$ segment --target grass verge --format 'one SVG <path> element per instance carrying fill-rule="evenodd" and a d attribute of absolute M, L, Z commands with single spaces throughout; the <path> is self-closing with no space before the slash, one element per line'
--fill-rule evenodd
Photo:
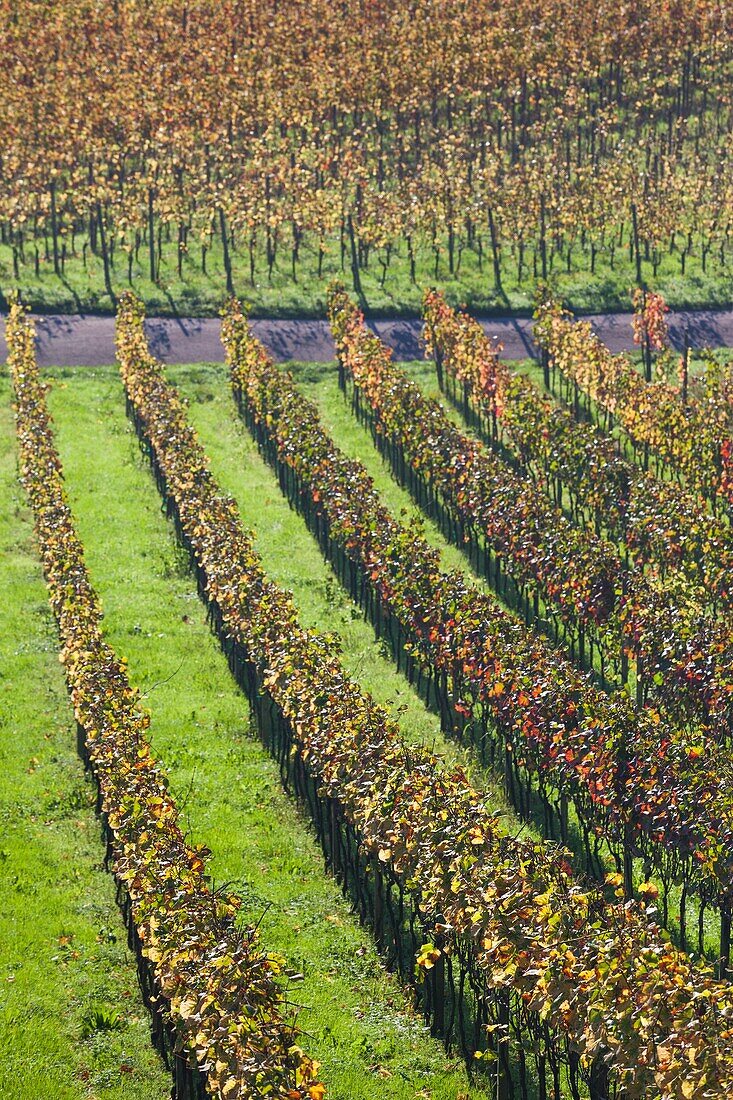
<path fill-rule="evenodd" d="M 382 267 L 387 251 L 373 253 L 368 267 L 360 272 L 365 304 L 373 315 L 399 317 L 419 315 L 423 287 L 440 284 L 453 304 L 464 303 L 473 311 L 485 314 L 531 314 L 536 276 L 525 264 L 519 281 L 516 263 L 507 252 L 501 291 L 495 289 L 490 263 L 481 262 L 475 249 L 464 248 L 458 274 L 451 275 L 444 255 L 436 268 L 431 245 L 416 246 L 415 282 L 411 281 L 406 245 L 398 241 L 390 251 L 389 269 Z M 184 257 L 179 276 L 176 241 L 163 245 L 158 281 L 151 282 L 145 248 L 129 269 L 127 257 L 117 250 L 111 272 L 112 290 L 118 295 L 131 286 L 144 299 L 149 315 L 207 316 L 216 314 L 226 298 L 226 277 L 219 239 L 208 249 L 205 272 L 197 249 Z M 293 279 L 289 249 L 281 250 L 269 275 L 263 248 L 257 252 L 254 280 L 250 278 L 249 253 L 232 253 L 234 288 L 251 303 L 254 315 L 274 317 L 325 316 L 326 287 L 334 277 L 352 285 L 349 263 L 342 265 L 338 240 L 329 241 L 322 273 L 319 279 L 317 247 L 306 238 Z M 102 259 L 86 246 L 66 261 L 61 276 L 54 275 L 51 257 L 42 240 L 27 245 L 16 273 L 10 246 L 0 244 L 0 309 L 12 286 L 20 289 L 24 301 L 40 312 L 113 312 L 113 304 L 105 289 Z M 636 271 L 625 255 L 616 254 L 614 266 L 601 254 L 594 275 L 581 262 L 568 271 L 557 266 L 548 278 L 573 310 L 587 313 L 630 310 L 630 288 L 636 284 Z M 651 264 L 644 263 L 643 276 L 675 309 L 730 306 L 730 270 L 711 264 L 704 273 L 699 257 L 690 256 L 683 277 L 678 256 L 666 255 L 654 277 Z"/>

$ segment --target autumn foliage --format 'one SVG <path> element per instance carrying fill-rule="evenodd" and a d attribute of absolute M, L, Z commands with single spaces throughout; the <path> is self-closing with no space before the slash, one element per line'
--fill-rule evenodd
<path fill-rule="evenodd" d="M 75 0 L 17 3 L 0 2 L 0 226 L 18 278 L 24 261 L 64 274 L 67 259 L 97 255 L 108 283 L 124 281 L 135 256 L 153 281 L 159 278 L 163 251 L 206 269 L 206 254 L 217 242 L 231 288 L 232 255 L 238 254 L 253 286 L 279 263 L 296 278 L 306 253 L 312 269 L 351 270 L 355 288 L 371 263 L 387 279 L 395 254 L 408 269 L 460 281 L 462 265 L 477 267 L 498 301 L 509 277 L 519 285 L 576 268 L 594 274 L 599 257 L 613 271 L 643 262 L 655 273 L 664 257 L 684 275 L 687 264 L 723 272 L 730 263 L 731 158 L 729 149 L 731 40 L 727 5 L 719 0 L 577 4 L 560 1 L 478 4 L 464 0 L 261 2 L 257 0 L 171 0 L 106 4 Z M 631 206 L 638 212 L 636 237 L 632 232 Z"/>
<path fill-rule="evenodd" d="M 568 1058 L 599 1098 L 608 1094 L 608 1079 L 624 1084 L 630 1095 L 672 1097 L 724 1095 L 733 1083 L 733 1051 L 727 1027 L 729 991 L 664 941 L 643 905 L 603 900 L 601 887 L 573 881 L 563 854 L 504 836 L 459 768 L 449 771 L 426 751 L 405 746 L 384 712 L 346 675 L 326 638 L 302 630 L 290 597 L 268 580 L 232 501 L 223 496 L 211 475 L 182 403 L 147 350 L 139 307 L 126 300 L 118 317 L 118 350 L 128 395 L 194 556 L 207 580 L 208 597 L 219 605 L 226 630 L 263 669 L 266 689 L 296 732 L 298 746 L 321 793 L 337 801 L 371 857 L 416 896 L 427 921 L 436 912 L 458 955 L 468 952 L 474 977 L 491 1004 L 494 990 L 511 992 L 511 1018 L 541 1045 L 549 1041 L 560 1059 Z M 433 965 L 433 949 L 420 953 L 424 966 Z M 236 332 L 229 348 L 239 348 Z"/>

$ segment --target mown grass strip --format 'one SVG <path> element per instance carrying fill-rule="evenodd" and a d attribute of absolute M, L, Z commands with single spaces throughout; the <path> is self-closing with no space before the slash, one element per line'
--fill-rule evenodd
<path fill-rule="evenodd" d="M 169 1077 L 149 1043 L 149 1020 L 139 993 L 134 961 L 115 900 L 113 883 L 101 866 L 100 826 L 94 815 L 94 793 L 75 750 L 76 732 L 57 655 L 58 642 L 35 549 L 30 515 L 16 476 L 17 453 L 8 379 L 0 377 L 0 554 L 3 560 L 4 587 L 0 610 L 0 1040 L 0 1093 L 15 1100 L 35 1100 L 44 1095 L 60 1100 L 119 1100 L 132 1094 L 140 1100 L 160 1100 L 169 1093 Z"/>
<path fill-rule="evenodd" d="M 304 973 L 304 981 L 291 995 L 304 1006 L 300 1018 L 310 1053 L 322 1062 L 321 1073 L 333 1098 L 374 1097 L 453 1099 L 470 1089 L 463 1066 L 451 1061 L 413 1015 L 397 982 L 384 973 L 368 938 L 350 914 L 336 884 L 324 876 L 321 856 L 295 807 L 281 792 L 275 764 L 251 735 L 246 706 L 206 625 L 192 578 L 161 512 L 157 494 L 124 416 L 124 397 L 115 369 L 57 371 L 60 382 L 50 396 L 71 499 L 87 552 L 87 559 L 105 605 L 108 640 L 128 656 L 131 677 L 141 686 L 153 716 L 154 748 L 166 765 L 179 804 L 185 804 L 193 840 L 213 848 L 212 867 L 217 882 L 232 882 L 245 901 L 245 917 L 263 918 L 263 937 Z M 255 479 L 253 501 L 263 503 L 262 484 Z M 293 546 L 284 540 L 284 562 L 294 560 Z M 288 515 L 274 486 L 270 495 Z M 482 1097 L 482 1089 L 471 1088 L 471 1096 Z"/>

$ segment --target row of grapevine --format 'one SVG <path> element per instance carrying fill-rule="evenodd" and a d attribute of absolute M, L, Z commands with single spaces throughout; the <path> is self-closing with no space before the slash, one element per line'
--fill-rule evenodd
<path fill-rule="evenodd" d="M 270 719 L 284 768 L 298 758 L 301 789 L 334 862 L 364 876 L 366 859 L 371 869 L 372 891 L 360 884 L 382 938 L 402 935 L 410 904 L 433 939 L 419 950 L 417 967 L 428 975 L 432 1012 L 442 1031 L 453 1026 L 467 991 L 473 992 L 480 1019 L 498 1029 L 501 1075 L 508 1074 L 507 1049 L 516 1050 L 518 1087 L 526 1100 L 533 1068 L 544 1083 L 551 1072 L 558 1098 L 562 1068 L 575 1096 L 584 1084 L 593 1100 L 605 1100 L 616 1083 L 630 1096 L 721 1097 L 733 1084 L 733 1003 L 727 983 L 716 983 L 705 968 L 695 967 L 662 936 L 649 911 L 635 902 L 606 901 L 601 887 L 573 880 L 563 851 L 505 836 L 459 768 L 448 770 L 427 751 L 404 746 L 397 728 L 345 673 L 328 639 L 300 628 L 291 598 L 266 578 L 251 540 L 243 531 L 235 504 L 216 485 L 180 400 L 147 350 L 140 305 L 126 298 L 118 316 L 118 354 L 132 412 L 171 513 L 195 561 L 214 624 L 243 682 L 250 671 L 253 700 L 263 690 L 271 700 Z M 357 853 L 337 840 L 348 823 Z M 462 991 L 449 1016 L 442 1009 L 457 987 Z M 399 891 L 399 906 L 390 899 L 393 888 Z"/>
<path fill-rule="evenodd" d="M 592 528 L 621 543 L 637 567 L 653 567 L 662 580 L 680 569 L 686 581 L 696 586 L 696 597 L 716 611 L 719 606 L 728 611 L 733 603 L 733 532 L 728 524 L 714 517 L 689 491 L 641 471 L 619 454 L 615 441 L 594 425 L 574 418 L 568 409 L 558 405 L 525 375 L 510 370 L 500 359 L 478 322 L 464 312 L 451 308 L 442 293 L 430 289 L 424 296 L 425 341 L 428 354 L 434 356 L 439 384 L 462 409 L 463 414 L 494 445 L 506 450 L 511 460 L 528 473 L 561 508 L 566 491 L 570 514 L 576 524 Z"/>
<path fill-rule="evenodd" d="M 64 666 L 79 733 L 79 749 L 98 783 L 98 808 L 105 826 L 108 864 L 112 863 L 120 902 L 136 957 L 143 997 L 153 1016 L 153 1040 L 173 1072 L 176 1095 L 184 1100 L 211 1095 L 220 1099 L 322 1097 L 315 1066 L 301 1050 L 279 978 L 284 961 L 262 951 L 255 929 L 236 930 L 239 899 L 209 886 L 205 849 L 191 847 L 185 839 L 165 774 L 153 757 L 146 733 L 149 721 L 119 659 L 103 639 L 101 606 L 88 574 L 63 485 L 63 470 L 55 447 L 52 424 L 35 361 L 33 328 L 15 304 L 8 320 L 9 363 L 16 397 L 16 418 L 22 480 L 31 503 L 51 603 L 58 625 Z"/>
<path fill-rule="evenodd" d="M 520 466 L 562 500 L 562 483 L 568 485 L 576 523 L 593 513 L 597 530 L 605 525 L 610 536 L 624 540 L 627 572 L 620 618 L 628 650 L 642 665 L 641 699 L 652 698 L 678 722 L 710 726 L 719 739 L 726 740 L 730 732 L 733 677 L 733 638 L 724 615 L 732 601 L 733 540 L 730 525 L 709 513 L 691 492 L 642 472 L 620 457 L 611 439 L 593 426 L 574 420 L 567 410 L 559 408 L 523 375 L 514 375 L 502 364 L 480 326 L 466 314 L 452 310 L 439 293 L 430 290 L 425 297 L 426 343 L 436 358 L 439 384 L 451 390 L 451 378 L 462 384 L 461 407 Z M 649 584 L 638 572 L 651 564 L 653 568 Z M 634 568 L 628 571 L 630 552 Z"/>
<path fill-rule="evenodd" d="M 611 354 L 593 331 L 589 322 L 577 322 L 549 296 L 539 306 L 536 312 L 535 339 L 552 366 L 573 389 L 573 400 L 577 406 L 579 392 L 587 397 L 587 412 L 592 413 L 594 404 L 601 413 L 604 427 L 608 430 L 617 424 L 647 467 L 650 453 L 657 457 L 657 470 L 669 469 L 675 477 L 703 496 L 715 513 L 720 502 L 729 507 L 733 502 L 730 492 L 732 468 L 733 412 L 729 380 L 723 372 L 707 371 L 706 384 L 686 392 L 668 382 L 645 380 L 627 356 Z"/>
<path fill-rule="evenodd" d="M 346 345 L 352 374 L 358 378 L 365 399 L 378 407 L 386 439 L 394 440 L 412 471 L 430 487 L 430 495 L 456 515 L 459 539 L 477 527 L 494 552 L 493 565 L 497 574 L 503 565 L 525 595 L 534 591 L 537 610 L 540 596 L 545 600 L 545 612 L 569 631 L 577 630 L 581 652 L 586 638 L 595 640 L 606 657 L 618 656 L 619 647 L 614 626 L 614 613 L 618 600 L 619 562 L 613 545 L 579 531 L 525 479 L 511 471 L 501 459 L 454 428 L 438 403 L 426 399 L 389 361 L 389 352 L 364 328 L 362 314 L 345 293 L 335 288 L 329 296 L 329 314 L 337 350 L 343 362 Z"/>
<path fill-rule="evenodd" d="M 477 564 L 501 592 L 501 565 L 515 580 L 527 620 L 552 621 L 555 639 L 562 637 L 552 612 L 578 624 L 578 656 L 583 664 L 585 635 L 599 646 L 602 682 L 609 664 L 623 684 L 628 681 L 628 657 L 635 658 L 637 702 L 653 702 L 692 734 L 702 727 L 721 741 L 729 740 L 733 715 L 733 636 L 725 623 L 700 615 L 689 630 L 690 617 L 676 591 L 666 590 L 641 571 L 626 570 L 614 546 L 574 527 L 528 479 L 512 472 L 502 460 L 456 428 L 438 402 L 428 399 L 391 361 L 390 352 L 364 326 L 362 314 L 344 292 L 336 288 L 329 299 L 332 328 L 342 364 L 348 361 L 357 409 L 372 425 L 377 443 L 420 504 L 441 522 L 449 538 L 476 551 Z M 545 596 L 545 619 L 541 618 L 540 595 Z M 603 562 L 593 573 L 593 562 Z"/>
<path fill-rule="evenodd" d="M 234 398 L 263 451 L 278 470 L 281 486 L 306 519 L 351 592 L 370 611 L 379 632 L 389 637 L 399 662 L 405 650 L 407 675 L 427 674 L 426 697 L 435 699 L 444 729 L 472 738 L 485 750 L 487 739 L 504 768 L 509 793 L 524 783 L 526 798 L 513 794 L 520 809 L 529 804 L 534 780 L 545 809 L 545 831 L 551 835 L 553 796 L 563 842 L 567 839 L 566 799 L 573 801 L 584 835 L 587 865 L 593 866 L 589 837 L 604 836 L 631 896 L 631 857 L 636 852 L 664 883 L 664 919 L 666 924 L 670 882 L 682 883 L 678 914 L 684 944 L 688 891 L 723 907 L 723 954 L 728 955 L 727 915 L 733 895 L 733 865 L 726 862 L 733 817 L 725 770 L 720 770 L 715 751 L 690 756 L 689 747 L 651 711 L 636 711 L 624 693 L 608 698 L 542 639 L 502 610 L 495 600 L 457 574 L 442 572 L 438 555 L 414 529 L 399 524 L 383 506 L 364 467 L 342 454 L 322 427 L 315 407 L 305 400 L 288 375 L 278 369 L 254 337 L 237 301 L 231 302 L 225 315 L 222 333 L 230 365 Z"/>

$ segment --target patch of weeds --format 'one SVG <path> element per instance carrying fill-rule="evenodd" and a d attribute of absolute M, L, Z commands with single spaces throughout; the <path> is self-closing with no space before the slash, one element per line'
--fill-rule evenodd
<path fill-rule="evenodd" d="M 191 573 L 188 554 L 178 543 L 171 543 L 161 554 L 161 574 L 164 579 L 187 579 Z"/>
<path fill-rule="evenodd" d="M 122 1030 L 124 1026 L 123 1018 L 117 1010 L 107 1005 L 95 1002 L 82 1016 L 80 1029 L 81 1037 L 85 1040 L 90 1038 L 96 1033 L 102 1033 Z"/>
<path fill-rule="evenodd" d="M 45 814 L 52 815 L 56 818 L 66 818 L 74 816 L 81 810 L 88 809 L 93 803 L 94 799 L 91 785 L 78 782 L 69 790 L 52 792 L 43 802 L 43 810 Z"/>

